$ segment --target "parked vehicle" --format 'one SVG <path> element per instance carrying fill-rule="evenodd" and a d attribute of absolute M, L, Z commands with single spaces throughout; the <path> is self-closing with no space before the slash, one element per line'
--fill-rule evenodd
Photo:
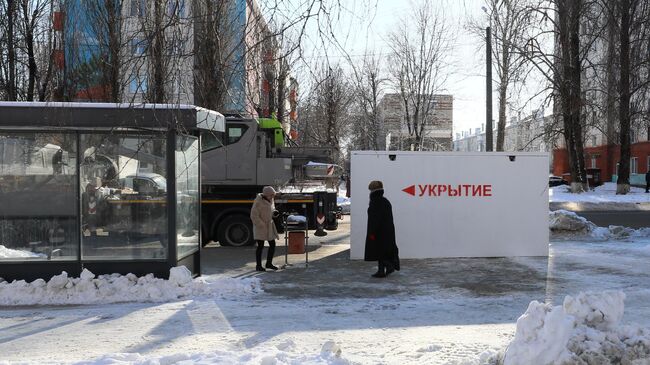
<path fill-rule="evenodd" d="M 202 158 L 201 165 L 202 187 L 202 240 L 204 245 L 211 241 L 219 241 L 222 245 L 235 246 L 243 246 L 253 244 L 252 222 L 249 217 L 254 198 L 266 185 L 275 186 L 279 192 L 275 199 L 276 209 L 280 212 L 278 221 L 283 213 L 298 213 L 307 217 L 310 229 L 321 227 L 328 230 L 334 230 L 338 227 L 336 192 L 324 189 L 329 180 L 339 182 L 338 167 L 332 163 L 333 148 L 323 147 L 300 147 L 289 143 L 280 123 L 273 119 L 246 119 L 239 116 L 227 116 L 225 123 L 225 131 L 221 133 L 211 133 L 202 136 Z M 286 184 L 298 185 L 305 180 L 320 181 L 319 188 L 312 187 L 305 192 L 299 189 L 285 190 Z M 279 220 L 277 226 L 281 227 Z"/>
<path fill-rule="evenodd" d="M 549 187 L 554 187 L 564 185 L 569 185 L 568 181 L 558 176 L 550 176 L 549 179 Z"/>
<path fill-rule="evenodd" d="M 351 214 L 351 203 L 350 198 L 342 197 L 338 197 L 337 199 L 337 203 L 339 210 L 341 214 L 347 215 Z"/>

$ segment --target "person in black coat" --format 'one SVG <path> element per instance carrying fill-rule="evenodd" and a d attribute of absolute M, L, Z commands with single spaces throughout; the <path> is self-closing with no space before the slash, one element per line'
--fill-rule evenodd
<path fill-rule="evenodd" d="M 644 192 L 649 193 L 650 191 L 650 171 L 648 171 L 645 176 L 646 184 L 646 191 Z"/>
<path fill-rule="evenodd" d="M 372 275 L 373 277 L 382 278 L 390 274 L 396 270 L 400 271 L 398 252 L 398 248 L 396 244 L 395 231 L 392 212 L 392 207 L 389 201 L 384 196 L 383 183 L 380 181 L 373 181 L 369 184 L 370 196 L 370 201 L 368 211 L 367 231 L 364 261 L 378 261 L 378 272 Z"/>

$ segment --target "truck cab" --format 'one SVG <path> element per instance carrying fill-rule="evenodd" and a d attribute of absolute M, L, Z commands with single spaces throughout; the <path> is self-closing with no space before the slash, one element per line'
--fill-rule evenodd
<path fill-rule="evenodd" d="M 224 132 L 210 132 L 202 135 L 202 159 L 201 163 L 203 236 L 204 245 L 210 241 L 219 241 L 222 245 L 241 246 L 253 243 L 252 226 L 249 216 L 254 198 L 266 185 L 275 186 L 280 193 L 276 198 L 276 208 L 281 211 L 298 211 L 307 215 L 309 221 L 316 222 L 316 215 L 326 215 L 329 229 L 333 229 L 337 226 L 336 217 L 336 194 L 323 192 L 291 193 L 283 192 L 283 186 L 307 178 L 305 171 L 314 170 L 305 168 L 309 162 L 321 164 L 330 161 L 334 151 L 331 147 L 300 147 L 290 142 L 284 133 L 281 124 L 275 119 L 248 119 L 237 116 L 227 116 Z"/>
<path fill-rule="evenodd" d="M 267 185 L 280 186 L 286 184 L 292 177 L 291 158 L 272 158 L 272 146 L 265 132 L 261 130 L 257 121 L 250 119 L 227 119 L 225 133 L 207 133 L 202 136 L 203 165 L 202 178 L 203 184 L 229 186 L 233 185 L 240 186 L 263 186 Z"/>

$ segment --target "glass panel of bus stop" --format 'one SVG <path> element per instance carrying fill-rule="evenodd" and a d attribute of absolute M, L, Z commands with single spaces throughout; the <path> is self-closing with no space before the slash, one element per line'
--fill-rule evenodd
<path fill-rule="evenodd" d="M 80 138 L 80 148 L 82 160 L 80 165 L 82 254 L 82 259 L 123 260 L 152 259 L 166 259 L 168 254 L 166 163 L 166 140 L 164 135 L 82 134 Z"/>
<path fill-rule="evenodd" d="M 75 134 L 56 133 L 10 132 L 0 132 L 0 261 L 76 260 L 78 256 L 78 239 L 76 197 L 76 160 L 77 150 Z"/>
<path fill-rule="evenodd" d="M 176 211 L 177 217 L 176 221 L 177 229 L 177 258 L 179 259 L 199 249 L 199 210 L 200 198 L 199 175 L 199 143 L 198 138 L 184 135 L 180 135 L 176 137 L 176 187 L 177 207 Z"/>

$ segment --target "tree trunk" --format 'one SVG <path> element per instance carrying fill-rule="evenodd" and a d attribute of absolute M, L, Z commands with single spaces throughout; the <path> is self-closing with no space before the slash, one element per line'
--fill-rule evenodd
<path fill-rule="evenodd" d="M 107 18 L 108 56 L 107 74 L 103 76 L 108 79 L 104 86 L 104 94 L 102 98 L 108 97 L 111 102 L 117 103 L 121 102 L 121 67 L 120 50 L 121 24 L 121 9 L 119 5 L 119 0 L 110 0 L 105 2 L 106 6 Z"/>
<path fill-rule="evenodd" d="M 34 49 L 34 24 L 39 13 L 34 12 L 33 16 L 30 20 L 30 11 L 28 2 L 24 2 L 22 5 L 25 36 L 24 40 L 27 52 L 28 60 L 28 86 L 26 96 L 26 101 L 34 101 L 35 88 L 36 80 L 38 76 L 38 69 L 35 58 Z"/>
<path fill-rule="evenodd" d="M 619 108 L 620 130 L 620 157 L 617 185 L 617 194 L 627 194 L 630 189 L 629 179 L 630 175 L 630 157 L 631 153 L 630 148 L 630 0 L 619 0 L 621 19 L 620 31 L 619 35 L 620 41 L 620 72 L 619 89 L 620 97 Z"/>
<path fill-rule="evenodd" d="M 334 84 L 335 86 L 334 74 L 330 71 L 329 75 L 329 79 L 327 85 L 328 90 L 326 90 L 327 100 L 327 119 L 326 142 L 326 146 L 334 146 L 334 140 L 336 117 L 336 104 L 334 100 Z"/>
<path fill-rule="evenodd" d="M 496 151 L 504 151 L 505 130 L 506 122 L 507 86 L 507 81 L 504 81 L 505 77 L 502 77 L 500 82 L 499 89 L 499 108 L 498 117 L 497 136 Z M 505 71 L 503 75 L 506 75 Z"/>
<path fill-rule="evenodd" d="M 286 109 L 285 110 L 286 100 L 286 81 L 287 73 L 285 70 L 284 59 L 280 57 L 279 63 L 279 67 L 277 89 L 277 108 L 276 115 L 277 119 L 281 124 L 284 128 Z"/>
<path fill-rule="evenodd" d="M 617 22 L 614 14 L 610 11 L 608 15 L 607 34 L 607 64 L 606 69 L 607 74 L 605 96 L 606 94 L 606 142 L 608 150 L 613 152 L 613 145 L 620 143 L 616 138 L 617 110 L 617 101 L 618 97 L 617 92 L 617 44 L 616 40 L 617 30 Z M 601 166 L 602 171 L 613 170 L 616 161 L 613 161 L 613 153 L 607 153 L 606 156 L 605 166 Z M 610 6 L 616 6 L 611 0 L 610 1 Z"/>
<path fill-rule="evenodd" d="M 16 37 L 14 28 L 15 18 L 16 0 L 7 0 L 7 42 L 7 66 L 8 70 L 7 93 L 8 101 L 17 101 L 16 78 L 16 66 L 15 43 L 15 39 Z"/>
<path fill-rule="evenodd" d="M 40 75 L 38 82 L 37 88 L 38 96 L 38 100 L 42 102 L 46 100 L 48 96 L 48 92 L 52 79 L 54 63 L 54 56 L 53 52 L 54 46 L 54 27 L 47 27 L 47 44 L 46 42 L 47 49 L 47 61 L 45 69 L 44 74 Z M 52 6 L 50 6 L 50 10 L 49 17 L 53 19 L 54 10 Z"/>
<path fill-rule="evenodd" d="M 194 100 L 195 104 L 209 109 L 221 111 L 225 109 L 226 84 L 225 75 L 225 68 L 222 43 L 229 36 L 220 31 L 223 19 L 227 17 L 227 2 L 215 2 L 211 0 L 193 1 L 193 14 L 197 15 L 195 22 L 194 42 L 195 46 Z"/>
<path fill-rule="evenodd" d="M 587 186 L 581 119 L 581 108 L 582 104 L 581 81 L 580 41 L 579 33 L 582 0 L 557 0 L 559 26 L 559 38 L 561 50 L 561 61 L 560 94 L 564 127 L 565 140 L 568 153 L 572 180 L 571 187 L 572 192 L 578 193 L 586 190 Z"/>
<path fill-rule="evenodd" d="M 154 21 L 152 38 L 151 56 L 152 68 L 150 84 L 151 97 L 149 101 L 156 103 L 162 103 L 166 102 L 165 87 L 165 68 L 164 55 L 165 37 L 163 25 L 164 3 L 160 0 L 154 0 Z"/>

